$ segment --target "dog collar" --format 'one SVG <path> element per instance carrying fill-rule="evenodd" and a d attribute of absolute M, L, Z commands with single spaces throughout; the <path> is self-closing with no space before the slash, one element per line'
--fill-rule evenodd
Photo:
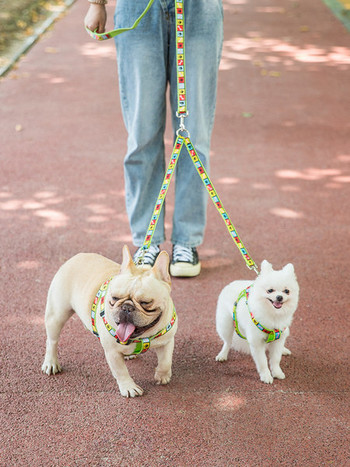
<path fill-rule="evenodd" d="M 233 318 L 235 325 L 235 329 L 237 333 L 241 338 L 246 339 L 246 337 L 242 335 L 239 330 L 236 310 L 239 301 L 243 298 L 245 298 L 247 307 L 253 322 L 257 327 L 261 331 L 267 334 L 267 338 L 266 343 L 272 342 L 280 338 L 284 330 L 274 329 L 273 330 L 266 328 L 260 323 L 256 320 L 253 314 L 249 308 L 248 301 L 250 290 L 253 285 L 250 285 L 239 294 L 237 300 L 234 304 L 233 311 Z"/>
<path fill-rule="evenodd" d="M 105 315 L 105 298 L 109 284 L 113 277 L 102 284 L 96 295 L 91 308 L 91 315 L 92 331 L 100 340 L 96 325 L 96 312 L 100 303 L 100 315 L 108 331 L 115 339 L 118 343 L 123 345 L 136 344 L 134 351 L 129 355 L 135 355 L 146 352 L 150 347 L 151 341 L 165 334 L 172 329 L 177 317 L 175 307 L 173 307 L 173 313 L 169 324 L 164 328 L 151 337 L 129 339 L 124 342 L 119 339 L 116 334 L 116 331 L 108 322 Z"/>

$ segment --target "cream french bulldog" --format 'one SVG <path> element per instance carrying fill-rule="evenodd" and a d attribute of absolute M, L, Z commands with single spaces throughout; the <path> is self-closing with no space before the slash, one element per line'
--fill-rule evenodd
<path fill-rule="evenodd" d="M 125 363 L 125 359 L 144 352 L 151 346 L 157 353 L 158 363 L 155 373 L 156 384 L 168 384 L 171 378 L 172 357 L 174 346 L 174 338 L 178 323 L 173 302 L 170 296 L 171 283 L 168 271 L 169 263 L 168 254 L 164 251 L 160 253 L 153 267 L 146 271 L 140 267 L 135 266 L 127 246 L 124 246 L 122 264 L 120 265 L 100 255 L 92 253 L 80 253 L 68 260 L 57 272 L 49 288 L 45 317 L 45 323 L 47 335 L 46 352 L 42 370 L 47 376 L 61 371 L 57 353 L 58 342 L 61 330 L 69 318 L 75 313 L 79 316 L 86 328 L 98 336 L 103 347 L 106 359 L 113 375 L 117 381 L 121 394 L 126 397 L 135 397 L 143 394 L 143 389 L 132 380 Z"/>

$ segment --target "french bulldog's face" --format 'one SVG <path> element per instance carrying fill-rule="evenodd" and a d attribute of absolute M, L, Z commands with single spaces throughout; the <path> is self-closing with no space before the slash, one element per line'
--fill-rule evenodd
<path fill-rule="evenodd" d="M 106 312 L 108 312 L 109 321 L 112 326 L 115 322 L 117 336 L 121 342 L 126 342 L 129 338 L 134 338 L 141 335 L 148 330 L 156 326 L 165 314 L 168 321 L 169 317 L 170 285 L 170 277 L 168 272 L 169 258 L 166 252 L 162 252 L 158 257 L 155 264 L 152 269 L 145 271 L 135 266 L 127 248 L 123 250 L 123 260 L 120 273 L 111 281 L 106 298 Z"/>

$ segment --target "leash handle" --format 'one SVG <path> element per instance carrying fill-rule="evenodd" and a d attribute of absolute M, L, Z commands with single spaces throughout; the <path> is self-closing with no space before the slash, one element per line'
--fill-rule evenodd
<path fill-rule="evenodd" d="M 135 29 L 138 25 L 139 23 L 149 10 L 154 2 L 154 0 L 149 0 L 149 2 L 143 12 L 131 27 L 121 28 L 116 29 L 108 32 L 102 33 L 96 33 L 96 29 L 95 31 L 91 31 L 89 28 L 85 27 L 85 28 L 88 33 L 93 39 L 101 41 L 110 39 L 124 32 L 129 31 Z"/>

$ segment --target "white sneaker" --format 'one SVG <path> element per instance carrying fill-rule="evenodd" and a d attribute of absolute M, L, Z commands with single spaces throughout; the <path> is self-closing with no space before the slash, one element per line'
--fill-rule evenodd
<path fill-rule="evenodd" d="M 155 245 L 151 245 L 149 249 L 144 251 L 142 247 L 141 247 L 137 250 L 133 256 L 133 260 L 136 265 L 136 266 L 140 266 L 144 268 L 145 269 L 151 269 L 155 263 L 156 260 L 160 252 L 159 246 Z M 143 254 L 143 258 L 142 260 L 142 256 Z"/>
<path fill-rule="evenodd" d="M 178 244 L 173 245 L 172 261 L 170 267 L 170 274 L 174 277 L 194 277 L 199 275 L 201 268 L 201 264 L 200 264 L 197 251 L 195 247 L 185 247 Z"/>

